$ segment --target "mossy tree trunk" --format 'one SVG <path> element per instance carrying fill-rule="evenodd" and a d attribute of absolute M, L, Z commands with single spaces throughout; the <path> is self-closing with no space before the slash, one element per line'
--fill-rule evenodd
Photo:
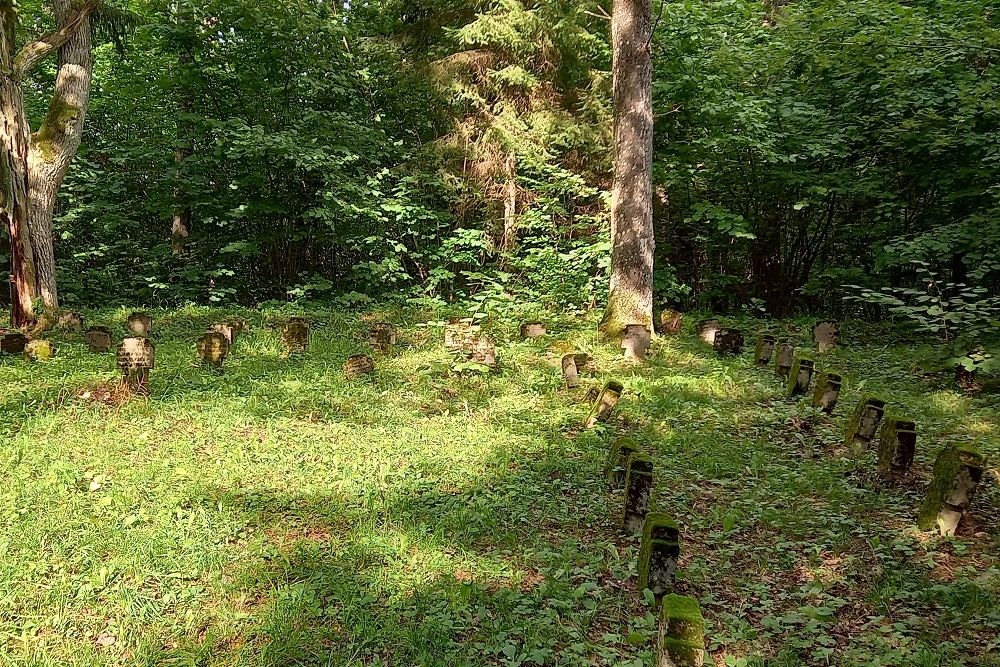
<path fill-rule="evenodd" d="M 28 175 L 29 129 L 20 80 L 13 75 L 15 58 L 15 29 L 17 21 L 13 0 L 0 0 L 0 113 L 0 152 L 0 216 L 10 236 L 11 254 L 11 322 L 14 327 L 24 327 L 33 323 L 33 300 L 35 292 L 35 273 L 34 256 L 27 224 L 29 204 L 28 193 Z"/>
<path fill-rule="evenodd" d="M 614 0 L 612 17 L 614 132 L 614 154 L 615 168 L 612 198 L 611 224 L 612 250 L 609 302 L 600 330 L 608 336 L 618 335 L 628 324 L 641 324 L 653 331 L 653 262 L 654 244 L 652 205 L 652 142 L 653 138 L 651 42 L 651 0 Z"/>
<path fill-rule="evenodd" d="M 53 240 L 53 218 L 58 191 L 81 142 L 85 117 L 90 98 L 93 64 L 90 14 L 96 6 L 96 2 L 82 4 L 68 0 L 56 0 L 53 4 L 57 27 L 68 32 L 58 48 L 58 69 L 49 110 L 37 132 L 33 134 L 29 156 L 29 226 L 36 265 L 38 294 L 47 310 L 59 308 Z"/>

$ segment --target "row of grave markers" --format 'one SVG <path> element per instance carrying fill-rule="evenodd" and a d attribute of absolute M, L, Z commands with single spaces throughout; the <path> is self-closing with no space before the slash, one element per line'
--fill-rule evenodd
<path fill-rule="evenodd" d="M 668 514 L 651 511 L 654 460 L 626 437 L 613 440 L 604 472 L 611 488 L 625 488 L 621 525 L 628 533 L 641 535 L 638 569 L 640 590 L 649 589 L 660 603 L 657 667 L 698 667 L 704 663 L 704 621 L 697 598 L 672 594 L 680 547 L 680 528 Z M 952 536 L 969 508 L 985 469 L 985 457 L 972 447 L 951 444 L 943 448 L 934 463 L 933 478 L 917 517 L 917 526 L 924 531 L 937 528 L 943 536 Z M 897 481 L 909 471 L 913 463 L 917 439 L 916 422 L 886 412 L 887 402 L 872 393 L 863 396 L 847 422 L 846 443 L 853 455 L 862 455 L 878 438 L 878 472 L 884 478 Z M 754 354 L 755 366 L 769 367 L 773 361 L 776 376 L 784 378 L 786 397 L 795 398 L 812 393 L 812 405 L 826 414 L 834 414 L 844 379 L 834 372 L 820 372 L 814 358 L 796 355 L 794 343 L 765 334 L 759 337 Z M 699 326 L 699 336 L 721 354 L 742 355 L 746 336 L 737 329 L 722 327 L 718 320 L 705 320 Z M 598 394 L 588 394 L 592 406 L 585 425 L 590 428 L 599 423 L 608 423 L 625 388 L 620 382 L 611 379 Z M 642 324 L 624 328 L 621 345 L 626 359 L 642 361 L 647 355 L 652 333 Z M 818 353 L 828 352 L 839 343 L 840 327 L 836 321 L 820 321 L 812 331 Z M 589 363 L 588 355 L 570 354 L 562 358 L 562 369 L 567 388 L 578 387 L 581 364 Z M 661 320 L 664 333 L 680 333 L 682 314 L 667 310 Z"/>

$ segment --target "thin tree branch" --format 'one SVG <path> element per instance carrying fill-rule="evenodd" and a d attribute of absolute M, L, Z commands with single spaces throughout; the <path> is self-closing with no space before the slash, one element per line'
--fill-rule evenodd
<path fill-rule="evenodd" d="M 58 49 L 75 34 L 86 20 L 98 7 L 100 0 L 88 0 L 68 17 L 65 25 L 58 30 L 49 33 L 37 40 L 27 43 L 20 51 L 14 59 L 12 77 L 16 80 L 22 80 L 39 62 Z"/>

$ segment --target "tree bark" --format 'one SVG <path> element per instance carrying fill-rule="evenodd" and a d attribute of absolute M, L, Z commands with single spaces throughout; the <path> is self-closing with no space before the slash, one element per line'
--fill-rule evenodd
<path fill-rule="evenodd" d="M 600 330 L 609 336 L 619 335 L 628 324 L 641 324 L 653 331 L 653 261 L 654 245 L 652 206 L 652 141 L 653 137 L 651 39 L 651 0 L 614 0 L 612 16 L 614 134 L 614 177 L 611 212 L 611 231 L 612 249 L 609 302 Z"/>
<path fill-rule="evenodd" d="M 13 0 L 0 0 L 0 124 L 0 216 L 9 233 L 11 250 L 11 324 L 15 327 L 26 327 L 34 322 L 33 304 L 35 285 L 34 257 L 27 225 L 28 209 L 28 168 L 29 134 L 21 83 L 13 76 L 15 28 L 17 20 Z"/>
<path fill-rule="evenodd" d="M 28 222 L 35 259 L 38 293 L 46 309 L 53 310 L 59 307 L 53 237 L 53 218 L 58 191 L 81 143 L 86 112 L 89 105 L 93 70 L 92 35 L 89 15 L 95 5 L 87 4 L 81 9 L 74 9 L 71 0 L 56 0 L 54 7 L 57 24 L 61 31 L 74 24 L 77 28 L 70 33 L 59 48 L 59 65 L 49 110 L 38 131 L 32 135 L 29 157 L 29 205 Z"/>
<path fill-rule="evenodd" d="M 192 127 L 188 115 L 192 112 L 193 106 L 189 81 L 194 60 L 193 50 L 187 43 L 181 46 L 178 58 L 180 84 L 178 90 L 177 144 L 175 149 L 176 181 L 173 193 L 174 203 L 171 226 L 171 244 L 174 257 L 180 257 L 185 253 L 189 236 L 191 232 L 192 210 L 187 200 L 185 162 L 193 153 Z M 188 11 L 179 11 L 177 20 L 184 23 L 184 28 L 189 28 L 190 17 Z"/>

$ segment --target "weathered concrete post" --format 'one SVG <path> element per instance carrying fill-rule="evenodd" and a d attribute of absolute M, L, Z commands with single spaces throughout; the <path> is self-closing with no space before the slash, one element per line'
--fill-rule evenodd
<path fill-rule="evenodd" d="M 823 412 L 827 414 L 832 414 L 838 402 L 842 384 L 842 376 L 832 373 L 823 373 L 817 381 L 813 397 L 813 407 L 818 408 Z"/>
<path fill-rule="evenodd" d="M 715 351 L 721 354 L 725 354 L 737 356 L 743 353 L 745 345 L 745 337 L 743 333 L 735 329 L 727 328 L 721 328 L 716 333 L 713 344 Z"/>
<path fill-rule="evenodd" d="M 645 325 L 637 324 L 630 324 L 625 327 L 622 338 L 621 347 L 623 349 L 625 358 L 631 361 L 642 361 L 646 359 L 651 342 L 651 333 Z"/>
<path fill-rule="evenodd" d="M 391 351 L 392 347 L 397 343 L 397 333 L 395 327 L 389 323 L 377 323 L 372 325 L 369 331 L 369 342 L 372 348 L 378 352 L 385 354 Z"/>
<path fill-rule="evenodd" d="M 198 342 L 197 347 L 197 354 L 203 366 L 211 366 L 218 370 L 222 368 L 229 353 L 230 347 L 229 339 L 223 334 L 216 331 L 209 331 L 204 334 Z"/>
<path fill-rule="evenodd" d="M 787 397 L 792 398 L 798 396 L 807 394 L 811 385 L 813 375 L 815 371 L 815 361 L 808 358 L 802 357 L 794 362 L 789 374 L 786 389 Z"/>
<path fill-rule="evenodd" d="M 117 351 L 117 366 L 123 373 L 122 381 L 131 391 L 148 396 L 150 371 L 155 367 L 155 347 L 147 337 L 135 336 L 123 340 Z"/>
<path fill-rule="evenodd" d="M 653 479 L 653 460 L 647 455 L 639 453 L 630 457 L 626 474 L 625 485 L 625 498 L 623 520 L 623 527 L 629 534 L 638 534 L 642 532 L 646 517 L 649 511 L 652 493 Z"/>
<path fill-rule="evenodd" d="M 293 317 L 284 325 L 282 336 L 287 354 L 304 353 L 308 348 L 310 336 L 310 323 L 307 319 L 300 317 Z"/>
<path fill-rule="evenodd" d="M 847 436 L 847 444 L 855 454 L 864 453 L 872 441 L 883 418 L 887 403 L 877 396 L 868 394 L 862 398 L 848 423 Z"/>
<path fill-rule="evenodd" d="M 548 334 L 546 328 L 542 322 L 529 322 L 521 325 L 520 330 L 521 337 L 525 339 L 530 339 L 539 338 Z"/>
<path fill-rule="evenodd" d="M 718 319 L 708 319 L 700 322 L 698 328 L 699 336 L 701 340 L 709 345 L 714 345 L 717 332 L 722 328 L 721 323 Z"/>
<path fill-rule="evenodd" d="M 757 344 L 755 354 L 755 363 L 759 366 L 766 367 L 770 365 L 777 344 L 777 340 L 774 336 L 768 335 L 762 335 Z"/>
<path fill-rule="evenodd" d="M 705 660 L 705 623 L 698 601 L 693 597 L 670 594 L 663 597 L 660 614 L 657 647 L 656 667 L 703 667 Z"/>
<path fill-rule="evenodd" d="M 677 564 L 680 556 L 680 531 L 676 522 L 664 513 L 650 513 L 646 515 L 643 530 L 638 563 L 639 583 L 639 591 L 650 589 L 657 600 L 673 589 Z"/>
<path fill-rule="evenodd" d="M 113 337 L 111 331 L 105 327 L 93 326 L 85 334 L 84 339 L 92 353 L 104 353 L 111 349 L 114 343 Z"/>
<path fill-rule="evenodd" d="M 775 358 L 775 364 L 776 374 L 780 377 L 787 377 L 791 370 L 794 361 L 795 349 L 794 344 L 786 340 L 778 340 Z"/>
<path fill-rule="evenodd" d="M 356 379 L 373 373 L 375 369 L 375 364 L 373 359 L 367 355 L 359 354 L 351 356 L 347 359 L 342 368 L 344 375 L 349 379 Z"/>
<path fill-rule="evenodd" d="M 586 423 L 587 428 L 591 428 L 598 423 L 606 423 L 610 418 L 624 390 L 624 386 L 619 382 L 613 380 L 607 382 L 594 402 L 590 414 Z"/>
<path fill-rule="evenodd" d="M 134 336 L 143 337 L 147 338 L 151 336 L 153 327 L 153 318 L 150 314 L 142 312 L 137 312 L 129 315 L 127 322 L 127 327 Z"/>
<path fill-rule="evenodd" d="M 885 419 L 880 432 L 878 458 L 878 466 L 880 475 L 887 478 L 896 479 L 903 477 L 910 469 L 914 460 L 917 437 L 915 421 L 903 420 L 897 416 L 890 416 Z"/>
<path fill-rule="evenodd" d="M 935 464 L 933 479 L 918 517 L 917 526 L 923 530 L 929 530 L 937 526 L 943 536 L 954 536 L 962 518 L 969 508 L 984 474 L 986 462 L 984 455 L 974 448 L 962 445 L 948 445 L 940 453 Z"/>
<path fill-rule="evenodd" d="M 677 335 L 681 330 L 683 319 L 683 314 L 677 311 L 668 309 L 661 312 L 660 319 L 661 329 L 662 333 L 669 335 Z"/>
<path fill-rule="evenodd" d="M 609 488 L 614 489 L 621 488 L 624 484 L 629 462 L 632 457 L 641 451 L 635 442 L 627 438 L 617 438 L 612 444 L 604 471 L 604 475 L 608 482 Z"/>
<path fill-rule="evenodd" d="M 813 337 L 818 353 L 825 353 L 837 346 L 840 336 L 840 327 L 838 322 L 831 320 L 817 322 L 813 329 Z"/>

